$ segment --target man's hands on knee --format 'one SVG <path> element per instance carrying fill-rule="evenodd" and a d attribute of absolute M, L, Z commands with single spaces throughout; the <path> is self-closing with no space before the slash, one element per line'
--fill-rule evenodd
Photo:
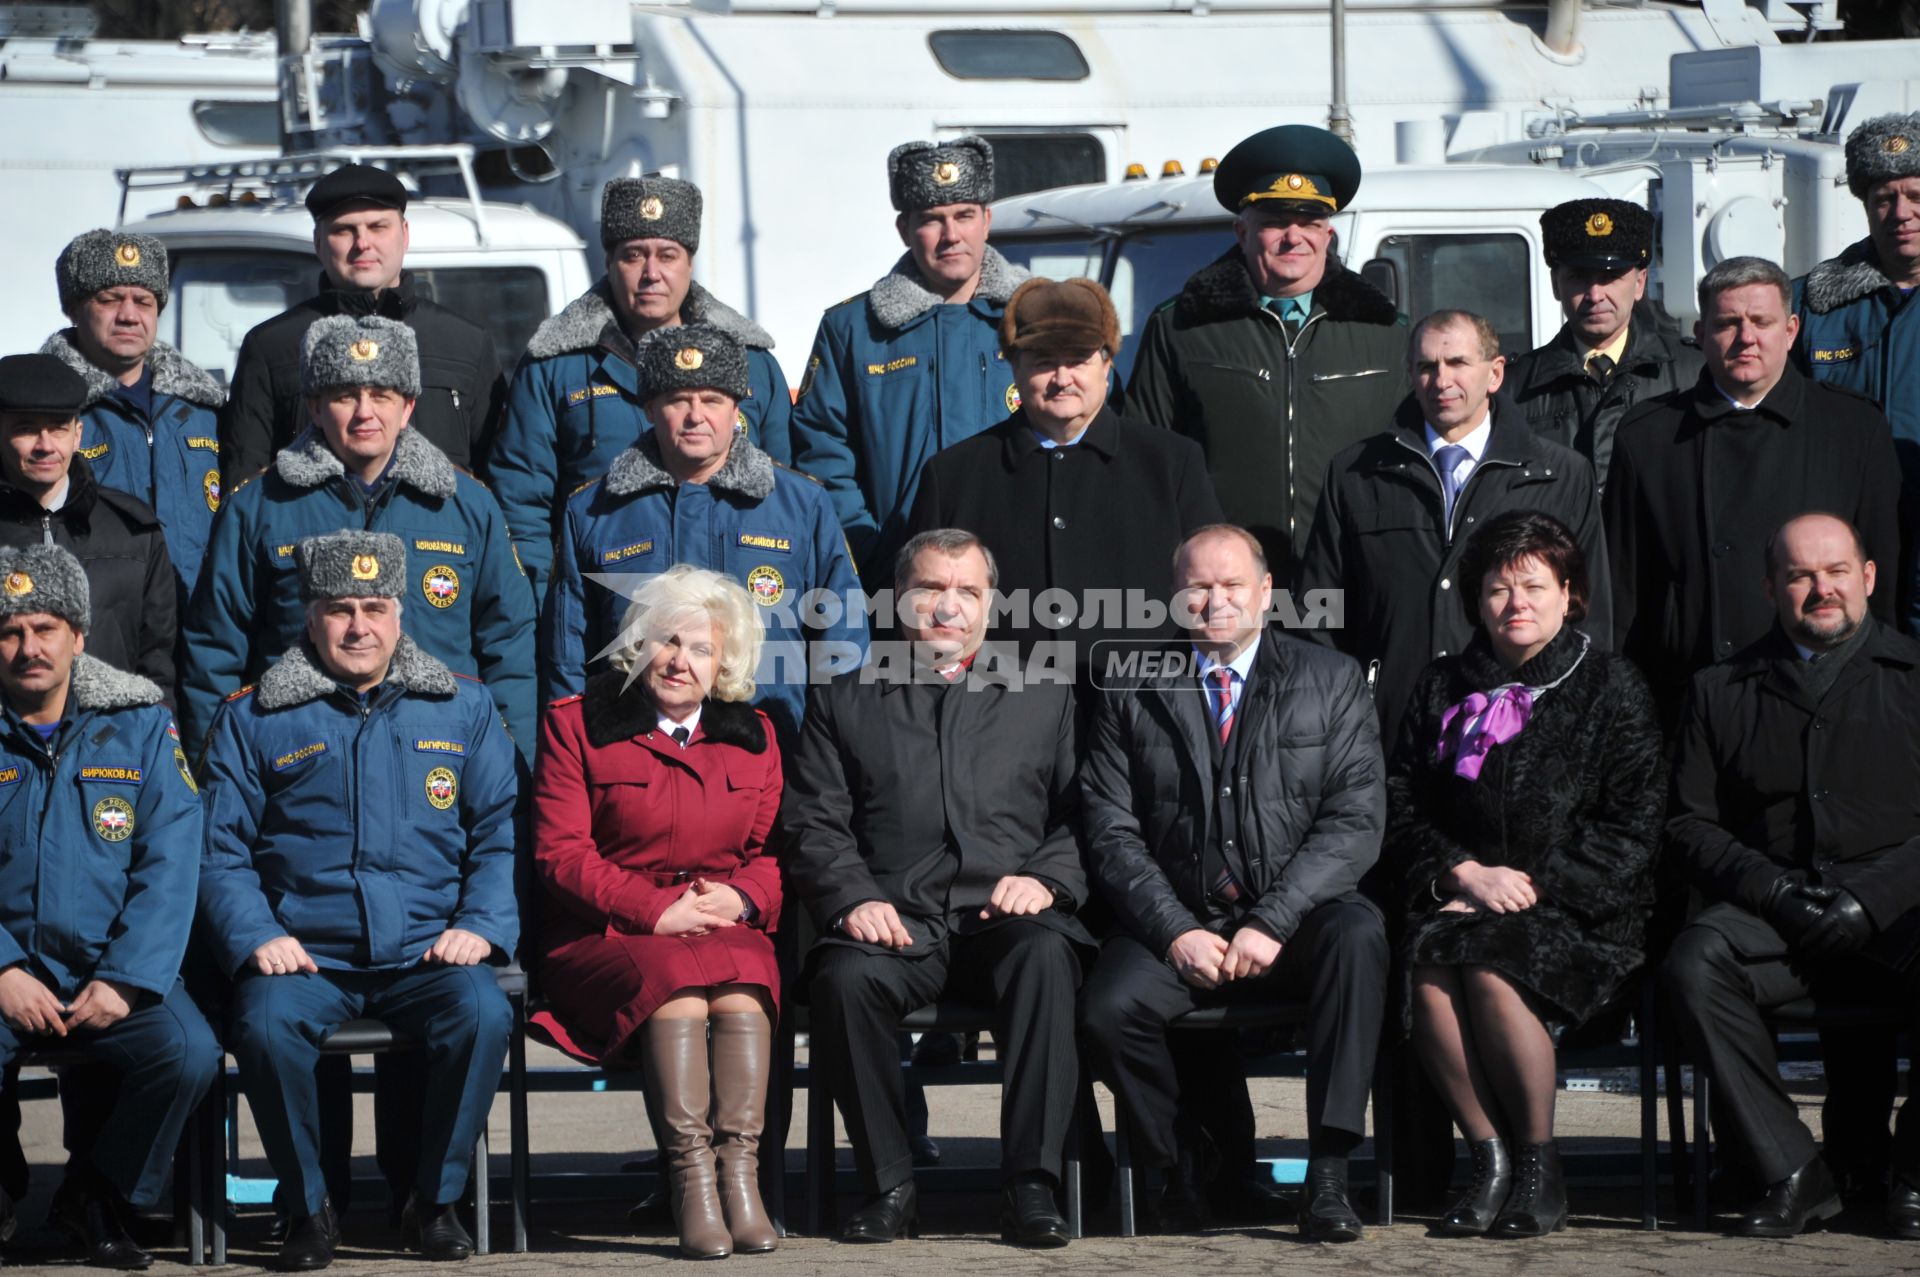
<path fill-rule="evenodd" d="M 88 983 L 66 1011 L 68 1029 L 104 1029 L 123 1019 L 130 1013 L 137 991 L 134 987 L 123 982 L 95 979 Z"/>
<path fill-rule="evenodd" d="M 1221 969 L 1229 951 L 1229 943 L 1218 935 L 1199 927 L 1180 934 L 1170 946 L 1165 959 L 1180 978 L 1192 986 L 1203 989 L 1216 989 L 1222 981 Z"/>
<path fill-rule="evenodd" d="M 1054 893 L 1037 879 L 1022 875 L 1008 875 L 998 881 L 986 908 L 981 909 L 979 917 L 984 920 L 1002 917 L 1033 916 L 1052 908 L 1055 900 Z"/>
<path fill-rule="evenodd" d="M 894 949 L 910 947 L 913 942 L 893 905 L 887 901 L 875 900 L 865 902 L 848 911 L 841 920 L 840 928 L 849 938 Z"/>
<path fill-rule="evenodd" d="M 1244 978 L 1253 978 L 1265 974 L 1278 959 L 1283 945 L 1260 924 L 1256 922 L 1244 925 L 1236 931 L 1220 965 L 1220 978 L 1222 982 Z"/>
<path fill-rule="evenodd" d="M 48 987 L 23 966 L 14 966 L 0 972 L 0 1016 L 9 1026 L 26 1033 L 66 1036 L 67 1027 L 62 1018 L 64 1007 Z"/>
<path fill-rule="evenodd" d="M 486 960 L 492 950 L 491 943 L 477 934 L 457 928 L 447 928 L 422 958 L 423 963 L 456 966 L 476 965 Z"/>
<path fill-rule="evenodd" d="M 1831 957 L 1858 952 L 1871 943 L 1876 931 L 1874 924 L 1856 897 L 1843 888 L 1804 886 L 1796 893 L 1805 899 L 1823 903 L 1819 917 L 1801 936 L 1798 945 L 1802 952 L 1812 957 Z"/>
<path fill-rule="evenodd" d="M 286 975 L 298 972 L 317 973 L 318 968 L 301 944 L 291 936 L 281 936 L 258 947 L 250 959 L 256 971 L 264 975 Z"/>

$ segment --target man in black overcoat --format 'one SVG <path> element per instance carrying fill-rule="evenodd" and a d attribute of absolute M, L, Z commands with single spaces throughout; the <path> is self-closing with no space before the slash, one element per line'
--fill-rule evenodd
<path fill-rule="evenodd" d="M 873 644 L 866 666 L 811 689 L 800 744 L 788 765 L 783 813 L 790 881 L 824 933 L 806 963 L 813 1063 L 841 1107 L 867 1202 L 845 1223 L 842 1241 L 887 1242 L 916 1225 L 917 1209 L 897 1038 L 904 1015 L 947 995 L 994 1007 L 993 1035 L 1005 1069 L 1001 1127 L 1006 1237 L 1026 1245 L 1065 1246 L 1070 1236 L 1054 1200 L 1078 1076 L 1073 1010 L 1089 935 L 1073 915 L 1088 893 L 1079 839 L 1073 694 L 1068 682 L 1021 685 L 1018 661 L 996 647 L 983 648 L 996 569 L 977 537 L 939 528 L 912 537 L 895 561 L 903 642 Z"/>
<path fill-rule="evenodd" d="M 1788 362 L 1800 321 L 1789 306 L 1790 281 L 1777 264 L 1743 256 L 1716 265 L 1697 286 L 1702 321 L 1696 326 L 1707 368 L 1692 389 L 1647 403 L 1620 423 L 1602 507 L 1613 586 L 1614 647 L 1641 666 L 1671 732 L 1691 673 L 1735 654 L 1768 632 L 1774 616 L 1753 584 L 1765 576 L 1764 549 L 1770 534 L 1786 520 L 1807 510 L 1830 510 L 1861 530 L 1868 559 L 1891 565 L 1898 561 L 1900 473 L 1888 421 L 1871 400 L 1807 378 Z M 1879 619 L 1892 620 L 1894 588 L 1875 594 L 1869 607 Z"/>
<path fill-rule="evenodd" d="M 1355 889 L 1379 853 L 1385 809 L 1384 769 L 1372 701 L 1358 665 L 1348 657 L 1262 627 L 1273 588 L 1259 541 L 1240 527 L 1216 525 L 1189 537 L 1175 562 L 1176 605 L 1191 628 L 1192 642 L 1167 654 L 1189 658 L 1107 693 L 1098 708 L 1083 772 L 1091 870 L 1120 928 L 1104 945 L 1082 1002 L 1081 1025 L 1096 1067 L 1129 1117 L 1137 1165 L 1174 1169 L 1161 1196 L 1163 1228 L 1194 1220 L 1193 1188 L 1176 1169 L 1175 1119 L 1181 1096 L 1165 1033 L 1170 1020 L 1194 1008 L 1233 1000 L 1307 1002 L 1309 1163 L 1300 1219 L 1307 1238 L 1354 1241 L 1363 1230 L 1347 1199 L 1347 1156 L 1360 1141 L 1382 1019 L 1389 959 L 1381 913 Z"/>
<path fill-rule="evenodd" d="M 1831 514 L 1808 514 L 1781 527 L 1767 546 L 1766 592 L 1778 619 L 1763 639 L 1694 677 L 1679 739 L 1669 837 L 1708 903 L 1673 944 L 1664 969 L 1680 1032 L 1716 1083 L 1715 1134 L 1764 1191 L 1736 1225 L 1743 1236 L 1787 1237 L 1842 1210 L 1836 1182 L 1779 1077 L 1773 1038 L 1762 1018 L 1768 1010 L 1805 999 L 1847 1005 L 1882 1002 L 1912 1014 L 1920 1009 L 1920 643 L 1868 615 L 1877 573 L 1854 528 Z M 1920 1240 L 1920 1111 L 1909 1100 L 1896 1127 L 1886 1221 L 1896 1235 Z"/>

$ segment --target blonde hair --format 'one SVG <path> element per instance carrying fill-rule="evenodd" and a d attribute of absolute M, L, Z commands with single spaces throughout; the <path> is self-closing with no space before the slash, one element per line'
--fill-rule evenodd
<path fill-rule="evenodd" d="M 644 583 L 635 593 L 621 623 L 621 646 L 608 657 L 612 668 L 633 678 L 647 667 L 660 643 L 691 615 L 707 617 L 720 639 L 718 664 L 709 696 L 720 701 L 746 702 L 753 696 L 764 631 L 755 605 L 744 587 L 723 574 L 687 565 L 677 565 Z"/>

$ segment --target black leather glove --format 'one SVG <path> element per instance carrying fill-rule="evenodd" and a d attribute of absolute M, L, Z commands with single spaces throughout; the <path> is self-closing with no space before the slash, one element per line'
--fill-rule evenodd
<path fill-rule="evenodd" d="M 1774 881 L 1763 904 L 1762 915 L 1792 947 L 1798 948 L 1804 935 L 1821 920 L 1825 908 L 1825 901 L 1809 898 L 1803 894 L 1804 884 L 1797 875 L 1783 874 Z"/>
<path fill-rule="evenodd" d="M 1801 936 L 1796 945 L 1803 954 L 1814 957 L 1830 957 L 1859 952 L 1871 942 L 1876 933 L 1875 925 L 1856 897 L 1843 888 L 1802 886 L 1796 894 L 1805 900 L 1825 902 L 1819 920 Z"/>

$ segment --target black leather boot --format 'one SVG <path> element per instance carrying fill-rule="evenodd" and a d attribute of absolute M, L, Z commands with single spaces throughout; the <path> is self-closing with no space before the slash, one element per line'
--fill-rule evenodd
<path fill-rule="evenodd" d="M 1470 1147 L 1473 1177 L 1468 1190 L 1439 1222 L 1437 1229 L 1441 1234 L 1457 1236 L 1482 1235 L 1488 1232 L 1507 1200 L 1513 1184 L 1513 1167 L 1504 1144 L 1498 1137 L 1472 1143 Z"/>
<path fill-rule="evenodd" d="M 1490 1235 L 1502 1237 L 1539 1237 L 1564 1229 L 1568 1215 L 1568 1206 L 1560 1155 L 1556 1141 L 1541 1144 L 1515 1144 L 1512 1162 L 1512 1186 L 1505 1205 L 1492 1227 Z"/>

